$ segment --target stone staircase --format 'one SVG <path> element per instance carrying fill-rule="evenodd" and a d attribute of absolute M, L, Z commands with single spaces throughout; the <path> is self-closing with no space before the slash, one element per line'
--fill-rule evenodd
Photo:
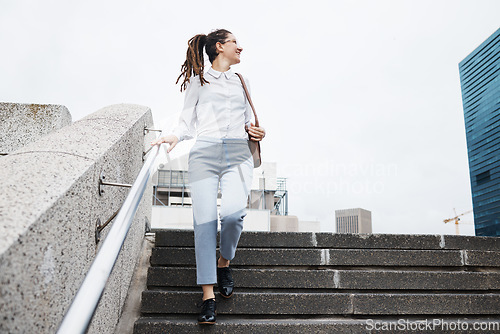
<path fill-rule="evenodd" d="M 217 323 L 212 326 L 199 326 L 196 321 L 202 290 L 196 285 L 193 231 L 171 230 L 156 233 L 155 246 L 152 251 L 147 281 L 148 289 L 142 293 L 141 317 L 134 325 L 134 334 L 157 333 L 374 333 L 380 332 L 448 333 L 487 333 L 500 332 L 500 238 L 463 236 L 413 235 L 258 232 L 243 232 L 235 258 L 231 263 L 236 287 L 234 297 L 225 301 L 217 294 Z"/>

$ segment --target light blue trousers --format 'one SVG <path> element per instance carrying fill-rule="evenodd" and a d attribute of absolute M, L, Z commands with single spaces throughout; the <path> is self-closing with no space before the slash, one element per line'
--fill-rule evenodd
<path fill-rule="evenodd" d="M 246 139 L 220 139 L 205 137 L 198 137 L 189 154 L 188 171 L 188 177 L 192 201 L 197 275 L 197 285 L 217 283 L 216 269 L 217 223 L 217 200 L 219 183 L 222 196 L 219 215 L 221 224 L 220 239 L 220 254 L 227 260 L 233 260 L 243 226 L 243 220 L 246 215 L 246 205 L 251 186 L 254 166 L 250 150 Z"/>

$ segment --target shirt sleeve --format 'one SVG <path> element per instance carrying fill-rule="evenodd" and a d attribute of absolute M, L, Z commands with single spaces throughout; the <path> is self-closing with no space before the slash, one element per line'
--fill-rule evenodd
<path fill-rule="evenodd" d="M 245 96 L 246 105 L 245 114 L 245 127 L 247 126 L 249 127 L 251 122 L 255 123 L 253 111 L 247 97 Z M 246 78 L 244 78 L 248 91 L 251 97 L 251 90 L 249 82 Z"/>
<path fill-rule="evenodd" d="M 192 78 L 186 89 L 185 94 L 184 106 L 182 111 L 177 125 L 172 132 L 179 140 L 179 142 L 185 140 L 194 138 L 196 131 L 197 120 L 196 113 L 196 107 L 198 102 L 200 85 L 200 81 L 198 75 L 197 77 Z"/>

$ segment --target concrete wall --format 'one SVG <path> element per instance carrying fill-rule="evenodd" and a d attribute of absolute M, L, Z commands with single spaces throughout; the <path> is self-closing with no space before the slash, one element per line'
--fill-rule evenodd
<path fill-rule="evenodd" d="M 152 211 L 152 215 L 151 226 L 152 230 L 165 229 L 193 229 L 193 218 L 192 207 L 190 206 L 179 207 L 175 206 L 153 206 Z"/>
<path fill-rule="evenodd" d="M 253 172 L 253 176 L 251 190 L 266 190 L 275 191 L 277 188 L 277 162 L 267 162 L 263 161 L 261 165 L 258 168 L 254 168 Z"/>
<path fill-rule="evenodd" d="M 321 232 L 321 226 L 320 221 L 300 221 L 299 219 L 298 224 L 298 232 Z"/>
<path fill-rule="evenodd" d="M 0 247 L 0 333 L 54 333 L 70 305 L 102 242 L 96 245 L 95 238 L 95 229 L 97 218 L 104 222 L 121 206 L 128 192 L 129 188 L 106 187 L 102 197 L 98 192 L 99 175 L 104 172 L 107 180 L 122 183 L 133 183 L 143 163 L 142 154 L 155 134 L 144 135 L 143 126 L 152 126 L 152 116 L 148 107 L 121 104 L 106 107 L 70 125 L 52 133 L 0 159 Z M 89 333 L 113 333 L 120 315 L 143 239 L 146 220 L 150 220 L 152 188 L 149 184 L 147 189 L 91 325 Z M 111 225 L 103 231 L 103 240 Z"/>
<path fill-rule="evenodd" d="M 297 232 L 299 229 L 299 223 L 298 218 L 299 217 L 290 215 L 284 216 L 273 215 L 271 216 L 270 225 L 270 231 L 275 232 Z"/>
<path fill-rule="evenodd" d="M 193 221 L 192 206 L 166 206 L 154 205 L 152 211 L 152 217 L 151 226 L 152 230 L 173 229 L 193 229 Z M 270 211 L 268 210 L 247 209 L 247 214 L 244 220 L 244 231 L 270 231 Z M 220 221 L 218 229 L 220 230 Z"/>
<path fill-rule="evenodd" d="M 63 127 L 71 124 L 71 116 L 67 108 L 61 105 L 22 104 L 16 103 L 0 103 L 0 153 L 9 153 L 37 140 L 47 134 Z"/>

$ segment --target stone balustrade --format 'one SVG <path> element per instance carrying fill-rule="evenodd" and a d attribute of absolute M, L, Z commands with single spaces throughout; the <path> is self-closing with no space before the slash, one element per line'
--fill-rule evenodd
<path fill-rule="evenodd" d="M 150 133 L 145 135 L 144 126 L 153 127 L 152 113 L 148 107 L 128 104 L 119 104 L 106 107 L 70 125 L 61 127 L 16 150 L 9 151 L 9 155 L 0 158 L 0 289 L 0 333 L 55 333 L 70 305 L 102 243 L 96 243 L 95 233 L 97 221 L 104 223 L 122 204 L 130 188 L 104 186 L 104 193 L 99 194 L 99 180 L 103 174 L 108 182 L 133 183 L 143 164 L 143 155 L 154 135 Z M 144 239 L 145 227 L 151 216 L 152 185 L 148 185 L 144 196 L 90 326 L 88 333 L 113 333 L 120 316 L 130 282 Z M 30 107 L 40 117 L 43 109 Z M 112 223 L 101 232 L 104 239 Z"/>

